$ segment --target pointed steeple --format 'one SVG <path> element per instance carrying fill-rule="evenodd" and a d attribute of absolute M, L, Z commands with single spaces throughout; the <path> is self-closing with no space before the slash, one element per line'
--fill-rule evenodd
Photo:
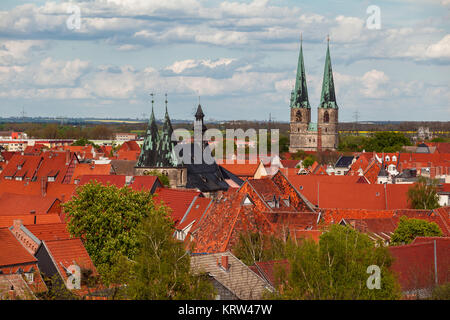
<path fill-rule="evenodd" d="M 156 165 L 157 151 L 160 139 L 158 129 L 155 118 L 153 105 L 154 101 L 153 98 L 153 94 L 151 94 L 152 98 L 152 110 L 143 144 L 142 146 L 140 155 L 137 164 L 138 167 L 151 167 Z"/>
<path fill-rule="evenodd" d="M 331 62 L 329 47 L 329 36 L 327 42 L 327 50 L 325 63 L 323 79 L 321 97 L 319 108 L 333 108 L 338 109 L 336 101 L 335 90 Z"/>
<path fill-rule="evenodd" d="M 158 150 L 158 157 L 157 166 L 164 167 L 170 167 L 176 165 L 174 155 L 174 143 L 172 140 L 173 129 L 168 112 L 167 103 L 167 95 L 166 93 L 165 108 L 165 116 L 162 131 L 161 137 Z"/>
<path fill-rule="evenodd" d="M 303 57 L 302 42 L 301 38 L 300 49 L 297 71 L 295 87 L 293 93 L 291 100 L 292 100 L 291 107 L 298 108 L 310 108 L 307 89 L 305 70 Z"/>

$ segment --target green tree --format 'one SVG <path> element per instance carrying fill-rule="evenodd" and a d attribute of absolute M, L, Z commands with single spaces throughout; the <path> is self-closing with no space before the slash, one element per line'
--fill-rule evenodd
<path fill-rule="evenodd" d="M 373 136 L 363 142 L 363 150 L 370 152 L 374 151 L 379 152 L 394 152 L 402 150 L 403 146 L 407 146 L 411 144 L 410 140 L 402 133 L 392 132 L 387 131 L 385 132 L 376 132 Z"/>
<path fill-rule="evenodd" d="M 318 244 L 310 240 L 305 240 L 299 245 L 288 245 L 288 258 L 290 265 L 290 271 L 287 277 L 273 297 L 280 299 L 330 299 L 334 300 L 351 299 L 396 299 L 400 297 L 400 287 L 394 275 L 389 269 L 392 263 L 392 258 L 387 248 L 375 246 L 368 236 L 360 233 L 351 228 L 333 224 L 329 230 L 321 236 Z M 371 274 L 367 273 L 367 268 L 372 265 L 380 267 L 380 289 L 374 288 L 369 290 L 367 283 Z"/>
<path fill-rule="evenodd" d="M 434 179 L 430 179 L 425 177 L 419 177 L 417 182 L 410 187 L 408 191 L 408 199 L 411 205 L 415 209 L 434 209 L 440 207 L 439 202 L 439 198 L 437 192 L 438 184 L 438 180 Z"/>
<path fill-rule="evenodd" d="M 304 159 L 302 163 L 304 168 L 308 168 L 316 161 L 314 156 L 310 155 L 308 156 Z"/>
<path fill-rule="evenodd" d="M 416 237 L 438 237 L 443 235 L 438 225 L 434 222 L 429 222 L 424 220 L 418 219 L 409 219 L 405 216 L 401 216 L 397 229 L 394 232 L 391 238 L 391 244 L 394 245 L 408 244 L 412 242 Z"/>
<path fill-rule="evenodd" d="M 450 283 L 445 283 L 445 284 L 438 286 L 436 286 L 433 290 L 431 299 L 434 300 L 450 300 Z"/>
<path fill-rule="evenodd" d="M 120 261 L 126 261 L 134 258 L 139 250 L 138 229 L 142 219 L 152 214 L 164 215 L 167 209 L 163 206 L 155 207 L 150 192 L 141 191 L 135 191 L 128 187 L 118 188 L 112 185 L 104 186 L 99 183 L 93 182 L 77 188 L 76 194 L 70 201 L 63 205 L 68 217 L 68 230 L 72 236 L 81 238 L 99 273 L 103 282 L 107 285 L 111 283 L 120 283 L 126 273 L 121 266 L 116 265 Z"/>
<path fill-rule="evenodd" d="M 170 187 L 170 182 L 168 176 L 165 175 L 158 171 L 154 170 L 149 170 L 151 171 L 147 171 L 143 174 L 151 176 L 157 176 L 163 185 L 167 187 Z"/>
<path fill-rule="evenodd" d="M 203 275 L 195 275 L 191 272 L 190 263 L 190 257 L 184 248 L 183 243 L 176 241 L 173 237 L 173 224 L 170 218 L 167 214 L 158 214 L 154 212 L 144 219 L 139 230 L 138 240 L 141 244 L 139 252 L 131 269 L 130 278 L 127 288 L 127 296 L 131 299 L 145 300 L 174 299 L 214 299 L 215 292 L 211 282 Z"/>
<path fill-rule="evenodd" d="M 265 235 L 258 232 L 251 233 L 241 233 L 237 242 L 233 249 L 235 256 L 247 265 L 252 265 L 256 262 L 273 260 L 285 258 L 286 256 L 285 247 L 285 242 L 272 235 Z"/>

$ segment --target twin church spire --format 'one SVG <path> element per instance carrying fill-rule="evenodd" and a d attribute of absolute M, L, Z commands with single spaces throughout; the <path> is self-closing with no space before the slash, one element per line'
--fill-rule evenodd
<path fill-rule="evenodd" d="M 152 98 L 152 110 L 143 144 L 142 146 L 140 155 L 137 163 L 137 167 L 170 167 L 176 165 L 174 154 L 174 142 L 170 139 L 172 139 L 173 128 L 171 122 L 168 112 L 167 103 L 167 95 L 166 93 L 165 106 L 165 115 L 161 135 L 159 132 L 154 113 L 154 105 L 153 94 L 151 94 Z"/>
<path fill-rule="evenodd" d="M 291 99 L 290 108 L 306 108 L 310 109 L 310 107 L 307 89 L 306 79 L 302 46 L 302 40 L 301 40 L 295 86 L 294 90 L 291 93 Z M 321 97 L 319 108 L 331 108 L 338 109 L 335 93 L 329 46 L 329 39 L 328 37 L 327 46 L 327 50 L 324 70 Z"/>

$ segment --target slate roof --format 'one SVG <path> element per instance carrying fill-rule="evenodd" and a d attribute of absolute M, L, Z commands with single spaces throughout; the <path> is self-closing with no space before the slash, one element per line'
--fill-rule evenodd
<path fill-rule="evenodd" d="M 191 267 L 194 273 L 200 273 L 206 272 L 217 281 L 237 296 L 240 300 L 255 300 L 262 299 L 265 292 L 270 292 L 267 290 L 273 290 L 269 284 L 241 261 L 229 252 L 229 251 L 220 253 L 195 255 L 191 256 Z M 222 256 L 227 256 L 230 267 L 229 270 L 224 270 L 218 263 Z"/>
<path fill-rule="evenodd" d="M 347 168 L 351 165 L 354 158 L 354 156 L 341 156 L 337 161 L 335 165 L 336 168 Z"/>
<path fill-rule="evenodd" d="M 111 164 L 116 175 L 125 175 L 129 176 L 134 175 L 135 169 L 137 162 L 136 160 L 111 160 L 110 164 Z"/>

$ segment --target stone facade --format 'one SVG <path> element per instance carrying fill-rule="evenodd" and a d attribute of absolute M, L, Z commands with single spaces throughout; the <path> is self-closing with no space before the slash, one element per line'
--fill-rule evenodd
<path fill-rule="evenodd" d="M 317 123 L 311 123 L 311 109 L 309 105 L 306 81 L 303 58 L 302 47 L 300 48 L 300 52 L 297 73 L 295 88 L 291 93 L 290 116 L 290 143 L 289 152 L 296 152 L 300 150 L 309 151 L 336 150 L 338 146 L 338 108 L 335 97 L 333 75 L 332 76 L 331 62 L 328 45 L 327 50 L 322 88 L 321 100 L 318 109 L 318 119 Z"/>
<path fill-rule="evenodd" d="M 168 177 L 170 186 L 172 188 L 185 188 L 187 183 L 187 167 L 135 167 L 135 175 L 140 176 L 148 174 L 150 172 L 155 171 Z"/>

